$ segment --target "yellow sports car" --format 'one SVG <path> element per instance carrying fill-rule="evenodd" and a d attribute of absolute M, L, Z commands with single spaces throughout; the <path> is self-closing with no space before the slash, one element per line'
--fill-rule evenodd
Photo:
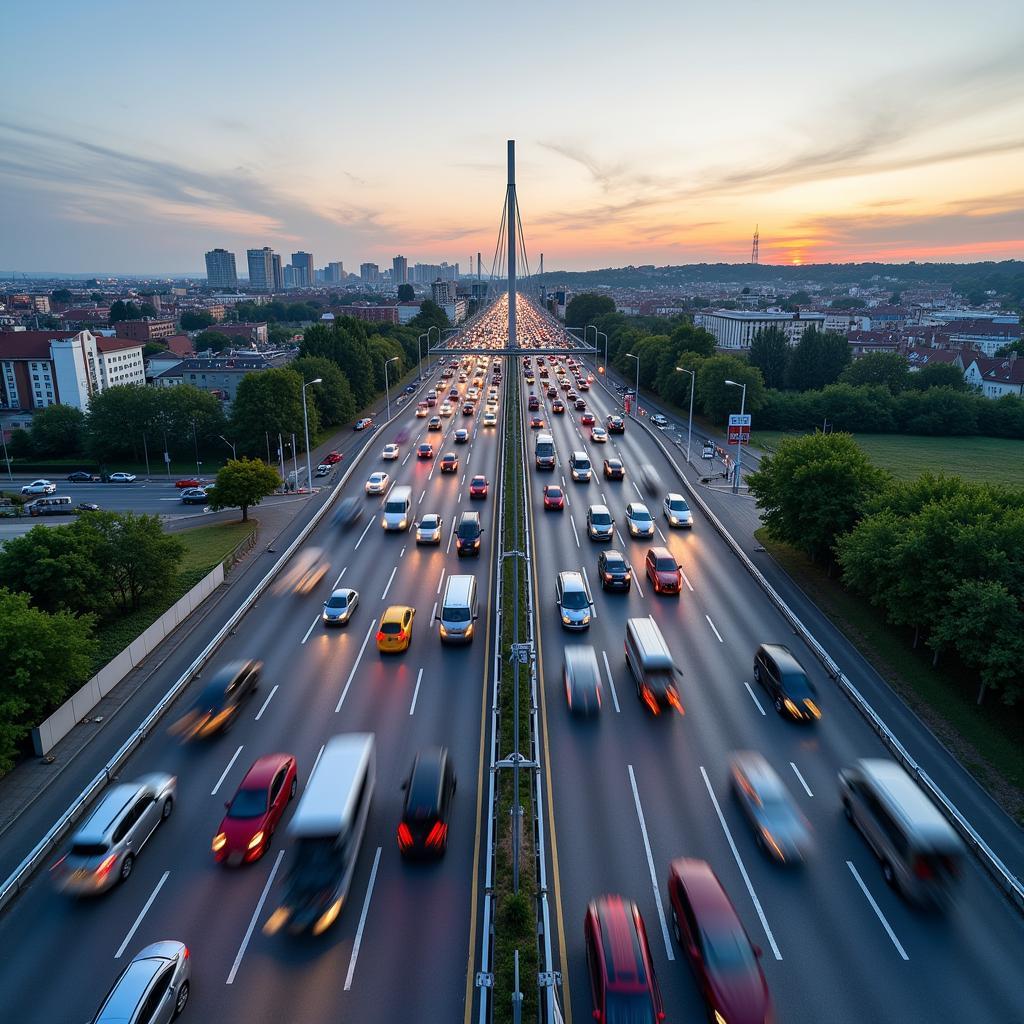
<path fill-rule="evenodd" d="M 376 634 L 376 640 L 379 651 L 387 653 L 398 653 L 406 651 L 410 646 L 412 634 L 412 627 L 415 614 L 415 607 L 394 605 L 387 608 L 381 618 L 379 628 Z"/>

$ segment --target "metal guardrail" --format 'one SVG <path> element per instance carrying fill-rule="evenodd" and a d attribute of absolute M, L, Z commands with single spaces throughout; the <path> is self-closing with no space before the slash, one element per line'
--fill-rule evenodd
<path fill-rule="evenodd" d="M 180 677 L 173 684 L 139 726 L 69 806 L 30 852 L 0 886 L 0 912 L 4 909 L 22 889 L 41 864 L 54 850 L 95 797 L 115 776 L 117 771 L 150 733 L 155 725 L 216 651 L 219 646 L 262 595 L 292 555 L 318 525 L 341 493 L 348 480 L 370 448 L 369 440 L 403 414 L 399 409 L 394 416 L 374 428 L 328 498 L 237 609 Z M 429 380 L 429 375 L 416 389 L 421 389 Z"/>

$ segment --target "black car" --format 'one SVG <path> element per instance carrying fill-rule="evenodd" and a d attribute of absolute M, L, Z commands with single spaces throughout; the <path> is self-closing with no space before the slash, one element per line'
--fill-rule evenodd
<path fill-rule="evenodd" d="M 457 555 L 461 557 L 471 555 L 476 556 L 480 554 L 482 529 L 480 516 L 478 512 L 468 511 L 462 513 L 456 532 L 456 541 Z"/>
<path fill-rule="evenodd" d="M 773 700 L 776 710 L 796 721 L 811 722 L 821 717 L 816 688 L 810 681 L 801 665 L 786 646 L 779 644 L 761 644 L 755 653 L 753 668 L 755 680 L 763 686 Z"/>
<path fill-rule="evenodd" d="M 405 799 L 397 834 L 400 853 L 406 858 L 443 856 L 447 848 L 449 818 L 457 781 L 445 747 L 428 749 L 416 756 L 409 777 L 402 787 L 405 792 Z"/>
<path fill-rule="evenodd" d="M 333 524 L 344 529 L 352 525 L 361 517 L 363 510 L 363 504 L 353 497 L 349 497 L 341 500 L 332 520 Z"/>
<path fill-rule="evenodd" d="M 188 712 L 176 725 L 176 730 L 183 740 L 206 737 L 227 731 L 238 717 L 244 701 L 254 693 L 258 686 L 262 662 L 250 659 L 231 662 L 216 672 L 196 699 Z"/>
<path fill-rule="evenodd" d="M 70 482 L 88 482 L 99 481 L 99 475 L 85 471 L 74 471 L 68 475 L 66 479 Z"/>
<path fill-rule="evenodd" d="M 632 578 L 632 569 L 622 552 L 614 549 L 606 549 L 601 552 L 598 558 L 598 572 L 603 590 L 615 590 L 630 591 Z"/>

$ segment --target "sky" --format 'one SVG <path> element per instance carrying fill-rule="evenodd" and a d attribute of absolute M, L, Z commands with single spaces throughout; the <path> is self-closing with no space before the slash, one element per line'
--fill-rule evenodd
<path fill-rule="evenodd" d="M 244 275 L 246 248 L 269 245 L 283 254 L 310 250 L 318 267 L 336 259 L 356 273 L 361 262 L 466 262 L 481 250 L 486 272 L 493 263 L 506 185 L 506 139 L 516 139 L 518 197 L 531 270 L 544 252 L 546 270 L 748 260 L 756 225 L 763 263 L 1008 259 L 1024 257 L 1024 8 L 1018 0 L 976 0 L 969 7 L 946 0 L 862 0 L 860 4 L 661 0 L 433 4 L 208 0 L 163 4 L 52 0 L 7 9 L 0 77 L 0 272 L 203 273 L 203 252 L 218 246 L 233 250 Z"/>

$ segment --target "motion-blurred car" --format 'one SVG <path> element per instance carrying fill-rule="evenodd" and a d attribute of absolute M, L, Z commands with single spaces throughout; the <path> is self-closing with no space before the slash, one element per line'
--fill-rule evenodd
<path fill-rule="evenodd" d="M 440 461 L 440 468 L 442 473 L 457 473 L 459 462 L 456 452 L 448 452 L 443 455 Z"/>
<path fill-rule="evenodd" d="M 568 707 L 573 714 L 587 715 L 599 713 L 602 703 L 602 687 L 600 671 L 595 650 L 593 646 L 569 644 L 564 649 L 563 679 Z"/>
<path fill-rule="evenodd" d="M 201 487 L 203 482 L 200 478 L 197 477 L 181 478 L 175 482 L 175 487 L 180 489 Z"/>
<path fill-rule="evenodd" d="M 232 867 L 258 860 L 264 854 L 288 804 L 294 797 L 297 790 L 297 768 L 295 758 L 290 754 L 276 753 L 260 757 L 250 767 L 231 800 L 225 802 L 226 812 L 210 845 L 216 861 Z"/>
<path fill-rule="evenodd" d="M 469 495 L 471 499 L 486 499 L 489 489 L 489 482 L 483 474 L 477 474 L 471 480 L 469 486 Z"/>
<path fill-rule="evenodd" d="M 233 661 L 216 671 L 193 702 L 189 709 L 171 728 L 171 732 L 184 741 L 209 737 L 227 731 L 237 719 L 243 703 L 257 690 L 263 663 L 254 659 Z"/>
<path fill-rule="evenodd" d="M 797 808 L 791 795 L 781 779 L 762 754 L 753 751 L 735 752 L 730 759 L 731 782 L 733 791 L 754 832 L 755 838 L 762 851 L 771 858 L 782 863 L 796 863 L 803 860 L 810 846 L 810 831 L 807 821 Z"/>
<path fill-rule="evenodd" d="M 191 954 L 186 944 L 173 940 L 163 940 L 144 947 L 128 964 L 105 997 L 91 1024 L 124 1024 L 129 1021 L 150 1024 L 165 1024 L 181 1015 L 187 1005 L 190 989 Z"/>
<path fill-rule="evenodd" d="M 445 401 L 441 406 L 439 411 L 441 416 L 446 417 L 453 415 L 454 410 L 450 402 Z"/>
<path fill-rule="evenodd" d="M 385 460 L 398 460 L 400 453 L 400 449 L 398 444 L 392 443 L 388 443 L 383 449 L 381 457 Z"/>
<path fill-rule="evenodd" d="M 357 420 L 354 425 L 354 430 L 359 431 L 365 430 L 372 425 L 372 419 L 369 417 L 364 417 Z"/>
<path fill-rule="evenodd" d="M 646 505 L 641 502 L 629 502 L 626 507 L 625 518 L 629 533 L 633 537 L 641 538 L 652 537 L 655 531 L 654 521 Z"/>
<path fill-rule="evenodd" d="M 408 650 L 411 643 L 412 630 L 415 613 L 415 607 L 394 605 L 387 608 L 381 618 L 376 637 L 377 649 L 383 653 L 400 653 Z"/>
<path fill-rule="evenodd" d="M 693 516 L 688 504 L 681 494 L 672 492 L 666 496 L 663 503 L 663 511 L 671 527 L 692 528 L 693 524 Z"/>
<path fill-rule="evenodd" d="M 649 549 L 645 561 L 645 572 L 657 593 L 680 594 L 681 590 L 681 570 L 677 561 L 670 551 L 665 546 L 658 546 Z"/>
<path fill-rule="evenodd" d="M 645 491 L 654 496 L 660 490 L 659 483 L 658 474 L 653 465 L 648 463 L 641 466 L 639 475 Z"/>
<path fill-rule="evenodd" d="M 680 858 L 669 863 L 668 892 L 673 931 L 678 945 L 689 962 L 708 1011 L 709 1020 L 731 1024 L 772 1024 L 774 1016 L 766 979 L 759 961 L 761 950 L 752 944 L 727 894 L 709 864 L 702 860 Z"/>
<path fill-rule="evenodd" d="M 406 858 L 443 856 L 447 849 L 449 820 L 457 782 L 446 747 L 427 749 L 415 757 L 409 777 L 402 785 L 405 794 L 402 813 L 397 830 L 397 840 L 401 855 Z"/>
<path fill-rule="evenodd" d="M 359 595 L 356 590 L 348 588 L 335 589 L 323 606 L 322 619 L 324 625 L 344 625 L 348 623 L 359 602 Z"/>
<path fill-rule="evenodd" d="M 455 443 L 462 444 L 469 442 L 469 431 L 464 428 L 459 428 L 454 433 L 454 438 Z"/>
<path fill-rule="evenodd" d="M 389 476 L 386 472 L 378 471 L 371 474 L 364 485 L 365 492 L 369 495 L 379 495 L 386 492 L 389 482 Z"/>
<path fill-rule="evenodd" d="M 313 546 L 300 551 L 295 557 L 292 566 L 283 578 L 285 587 L 300 595 L 307 595 L 316 587 L 326 574 L 330 566 L 329 562 L 323 549 Z"/>
<path fill-rule="evenodd" d="M 334 450 L 324 457 L 323 462 L 329 465 L 334 465 L 342 461 L 343 457 L 342 453 Z"/>
<path fill-rule="evenodd" d="M 443 521 L 441 515 L 434 513 L 429 513 L 421 517 L 416 526 L 416 544 L 441 544 Z"/>
<path fill-rule="evenodd" d="M 199 505 L 205 505 L 208 501 L 207 491 L 199 486 L 182 491 L 180 498 L 182 504 L 190 505 L 194 504 Z"/>
<path fill-rule="evenodd" d="M 96 807 L 74 833 L 70 848 L 51 868 L 52 881 L 62 890 L 79 895 L 99 894 L 128 879 L 132 872 L 135 858 L 161 822 L 170 817 L 176 795 L 176 776 L 164 773 L 150 773 L 130 782 L 118 783 L 107 790 Z"/>
<path fill-rule="evenodd" d="M 109 481 L 116 483 L 130 483 L 136 481 L 136 476 L 131 473 L 118 471 L 109 476 Z"/>
<path fill-rule="evenodd" d="M 26 495 L 34 494 L 43 495 L 55 494 L 57 488 L 56 484 L 46 479 L 40 479 L 21 487 L 21 494 Z"/>
<path fill-rule="evenodd" d="M 604 459 L 603 466 L 603 470 L 605 478 L 611 480 L 624 480 L 625 472 L 624 466 L 621 460 L 617 458 Z"/>
<path fill-rule="evenodd" d="M 417 459 L 432 459 L 434 455 L 434 449 L 432 443 L 421 443 L 417 448 Z"/>
<path fill-rule="evenodd" d="M 821 714 L 816 687 L 808 678 L 800 663 L 786 646 L 779 644 L 761 644 L 755 652 L 753 670 L 755 680 L 763 686 L 771 698 L 778 713 L 787 716 L 795 721 L 808 722 L 820 719 Z"/>
<path fill-rule="evenodd" d="M 332 519 L 333 524 L 342 528 L 346 528 L 352 525 L 361 517 L 363 509 L 359 500 L 354 497 L 349 497 L 342 500 L 339 504 Z"/>
<path fill-rule="evenodd" d="M 616 590 L 629 591 L 632 583 L 632 569 L 630 564 L 622 553 L 614 549 L 605 549 L 598 555 L 598 572 L 603 590 Z"/>
<path fill-rule="evenodd" d="M 91 473 L 87 471 L 74 471 L 66 477 L 67 481 L 72 482 L 98 482 L 100 479 L 99 475 Z"/>
<path fill-rule="evenodd" d="M 329 476 L 334 467 L 326 463 L 322 463 L 317 465 L 315 473 L 315 477 L 321 478 Z"/>
<path fill-rule="evenodd" d="M 549 484 L 544 486 L 543 491 L 543 506 L 545 510 L 560 510 L 564 509 L 565 500 L 562 488 L 559 485 Z"/>

